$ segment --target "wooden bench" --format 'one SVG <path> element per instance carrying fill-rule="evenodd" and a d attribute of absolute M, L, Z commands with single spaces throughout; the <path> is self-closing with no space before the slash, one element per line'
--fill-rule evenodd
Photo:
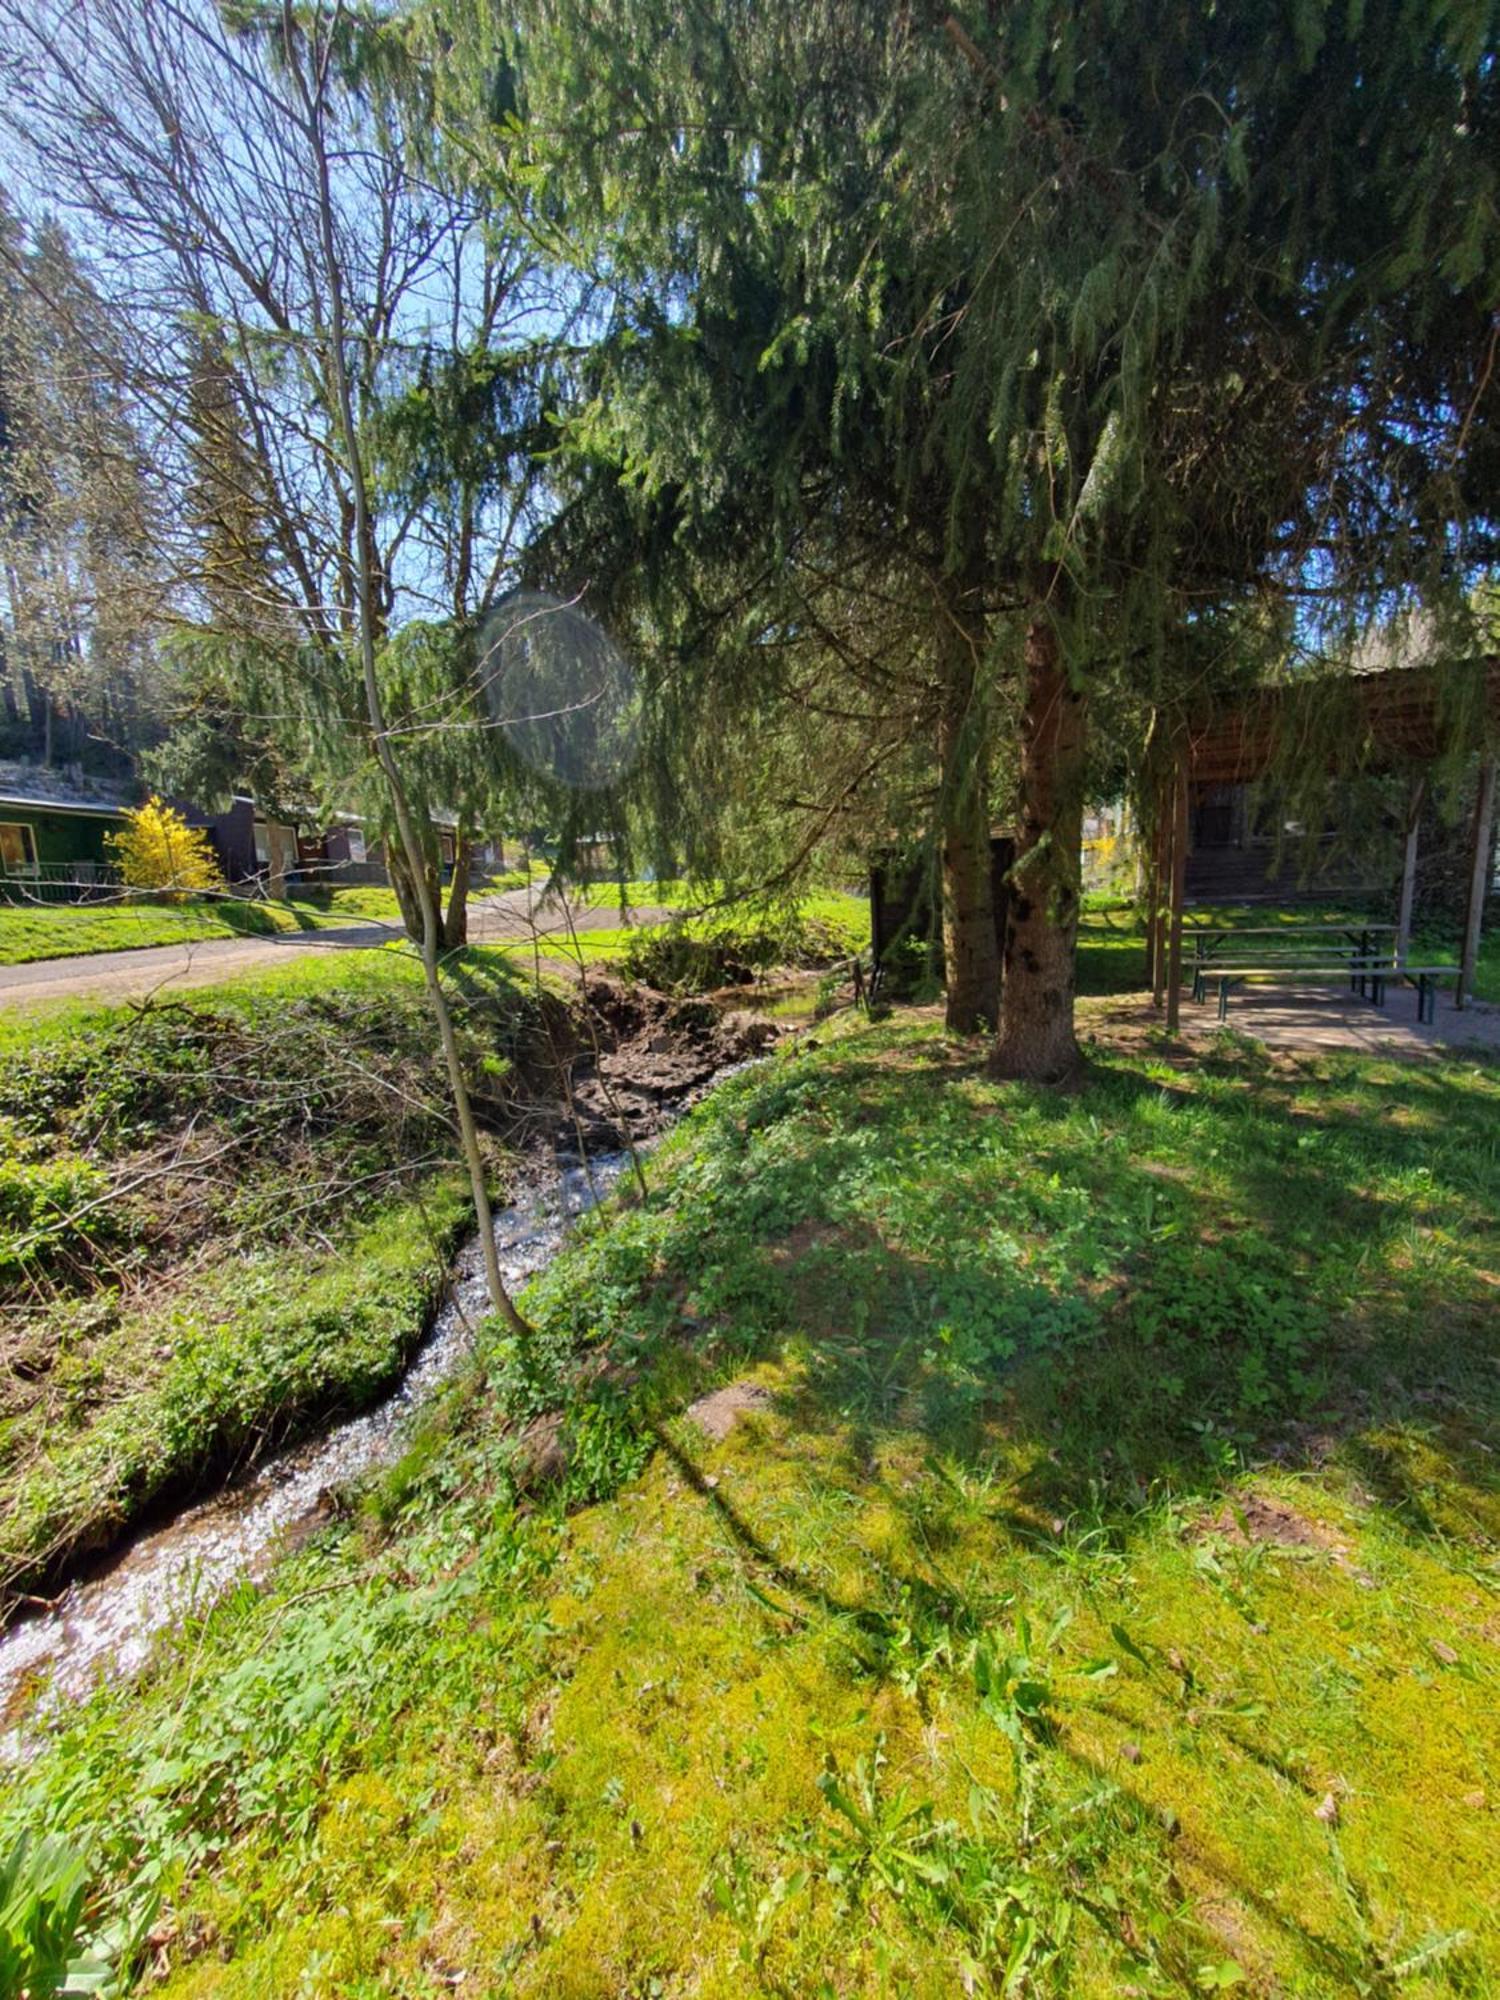
<path fill-rule="evenodd" d="M 1204 1000 L 1207 980 L 1218 980 L 1218 1020 L 1227 1020 L 1229 994 L 1234 986 L 1251 979 L 1278 979 L 1286 983 L 1344 981 L 1377 1006 L 1385 1005 L 1386 987 L 1393 981 L 1407 980 L 1416 984 L 1418 996 L 1418 1022 L 1429 1025 L 1435 1020 L 1437 985 L 1440 978 L 1453 976 L 1455 967 L 1398 965 L 1388 958 L 1343 958 L 1323 964 L 1286 959 L 1272 963 L 1260 962 L 1236 964 L 1213 962 L 1194 967 L 1194 1000 Z"/>
<path fill-rule="evenodd" d="M 1393 952 L 1352 947 L 1345 950 L 1325 944 L 1321 952 L 1270 949 L 1236 954 L 1228 958 L 1200 957 L 1192 962 L 1192 988 L 1194 1002 L 1203 1001 L 1207 983 L 1225 969 L 1268 976 L 1279 971 L 1292 976 L 1304 971 L 1317 979 L 1346 975 L 1351 990 L 1364 996 L 1376 977 L 1397 970 Z"/>

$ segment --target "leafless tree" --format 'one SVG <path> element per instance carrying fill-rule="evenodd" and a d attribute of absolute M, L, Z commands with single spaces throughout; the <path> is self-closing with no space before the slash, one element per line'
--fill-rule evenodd
<path fill-rule="evenodd" d="M 442 151 L 424 119 L 424 63 L 413 61 L 402 23 L 324 4 L 271 7 L 236 27 L 206 0 L 0 1 L 5 108 L 32 200 L 62 209 L 120 317 L 131 392 L 157 440 L 156 477 L 177 499 L 166 511 L 182 586 L 215 630 L 285 655 L 323 700 L 300 711 L 333 718 L 379 775 L 399 857 L 420 909 L 420 958 L 448 1069 L 495 1310 L 524 1333 L 499 1271 L 480 1146 L 441 976 L 442 918 L 427 862 L 429 801 L 414 799 L 387 710 L 381 658 L 394 631 L 417 616 L 481 613 L 505 582 L 527 495 L 476 482 L 444 513 L 386 479 L 379 443 L 390 412 L 440 371 L 556 330 L 524 233 L 507 228 Z"/>

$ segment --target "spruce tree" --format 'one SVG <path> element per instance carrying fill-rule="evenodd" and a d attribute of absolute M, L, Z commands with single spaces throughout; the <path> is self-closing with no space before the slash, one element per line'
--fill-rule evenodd
<path fill-rule="evenodd" d="M 1018 837 L 996 1065 L 1003 1073 L 1053 1078 L 1074 1067 L 1073 957 L 1089 711 L 1125 680 L 1149 680 L 1174 701 L 1192 667 L 1182 636 L 1200 601 L 1222 603 L 1258 584 L 1291 584 L 1316 549 L 1325 592 L 1369 596 L 1376 543 L 1387 589 L 1452 540 L 1441 505 L 1419 547 L 1387 534 L 1407 481 L 1388 482 L 1354 548 L 1339 533 L 1348 479 L 1307 486 L 1307 467 L 1347 466 L 1392 408 L 1380 347 L 1383 315 L 1409 322 L 1420 345 L 1454 311 L 1471 320 L 1492 307 L 1495 221 L 1494 7 L 1273 5 L 1253 14 L 1185 5 L 1142 25 L 1138 8 L 1035 1 L 981 21 L 839 0 L 745 11 L 537 0 L 487 27 L 505 46 L 511 105 L 489 144 L 506 171 L 546 168 L 566 195 L 576 255 L 609 284 L 622 363 L 587 423 L 614 432 L 613 454 L 634 492 L 671 505 L 673 551 L 722 547 L 728 488 L 763 501 L 766 544 L 792 547 L 820 476 L 856 514 L 878 493 L 897 528 L 934 536 L 950 624 L 981 548 L 984 672 L 1018 691 Z M 1264 442 L 1285 435 L 1255 508 L 1238 507 L 1247 463 L 1221 411 L 1275 343 L 1296 351 Z M 1420 417 L 1455 435 L 1448 376 L 1438 368 Z"/>

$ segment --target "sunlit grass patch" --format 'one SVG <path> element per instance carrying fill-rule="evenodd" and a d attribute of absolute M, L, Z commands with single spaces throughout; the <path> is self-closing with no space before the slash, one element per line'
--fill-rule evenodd
<path fill-rule="evenodd" d="M 723 1086 L 659 1150 L 654 1196 L 592 1223 L 528 1296 L 533 1346 L 493 1339 L 384 1499 L 206 1622 L 151 1686 L 80 1713 L 5 1801 L 4 1830 L 41 1815 L 89 1848 L 101 1912 L 164 1884 L 171 1993 L 618 1994 L 1033 1992 L 1061 1996 L 1211 1992 L 1483 1994 L 1500 1978 L 1500 1895 L 1490 1860 L 1499 1784 L 1492 1722 L 1500 1681 L 1494 1421 L 1500 1396 L 1492 1274 L 1500 1267 L 1499 1071 L 1478 1065 L 1266 1061 L 1228 1045 L 1195 1070 L 1100 1040 L 1084 1088 L 1066 1097 L 995 1083 L 931 1021 L 845 1021 Z M 560 1402 L 569 1460 L 555 1489 L 516 1488 L 516 1425 Z M 731 1379 L 755 1386 L 744 1415 L 716 1440 L 685 1413 L 695 1396 Z"/>
<path fill-rule="evenodd" d="M 126 897 L 122 891 L 112 903 L 27 905 L 0 902 L 0 964 L 21 964 L 62 957 L 240 937 L 269 936 L 314 927 L 316 919 L 288 902 L 222 896 L 177 902 Z"/>

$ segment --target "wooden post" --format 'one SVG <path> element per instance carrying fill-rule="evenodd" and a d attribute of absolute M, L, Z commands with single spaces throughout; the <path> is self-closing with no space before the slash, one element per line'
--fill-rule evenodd
<path fill-rule="evenodd" d="M 1159 1008 L 1164 1004 L 1166 984 L 1166 961 L 1164 911 L 1167 889 L 1167 876 L 1170 865 L 1170 819 L 1171 805 L 1167 785 L 1158 786 L 1156 820 L 1153 836 L 1153 895 L 1150 916 L 1152 994 L 1154 1007 Z"/>
<path fill-rule="evenodd" d="M 1409 800 L 1398 917 L 1395 956 L 1398 965 L 1405 963 L 1409 950 L 1414 900 L 1415 879 L 1418 856 L 1418 840 L 1420 812 L 1425 792 L 1426 778 L 1419 775 L 1413 782 Z"/>
<path fill-rule="evenodd" d="M 1463 1008 L 1471 998 L 1483 923 L 1484 907 L 1489 887 L 1490 854 L 1496 786 L 1496 757 L 1490 753 L 1482 762 L 1473 825 L 1473 854 L 1460 971 L 1455 1004 Z"/>
<path fill-rule="evenodd" d="M 1188 836 L 1188 778 L 1185 758 L 1179 764 L 1175 781 L 1172 832 L 1170 932 L 1167 974 L 1167 1027 L 1169 1032 L 1178 1032 L 1180 1018 L 1182 930 Z"/>

